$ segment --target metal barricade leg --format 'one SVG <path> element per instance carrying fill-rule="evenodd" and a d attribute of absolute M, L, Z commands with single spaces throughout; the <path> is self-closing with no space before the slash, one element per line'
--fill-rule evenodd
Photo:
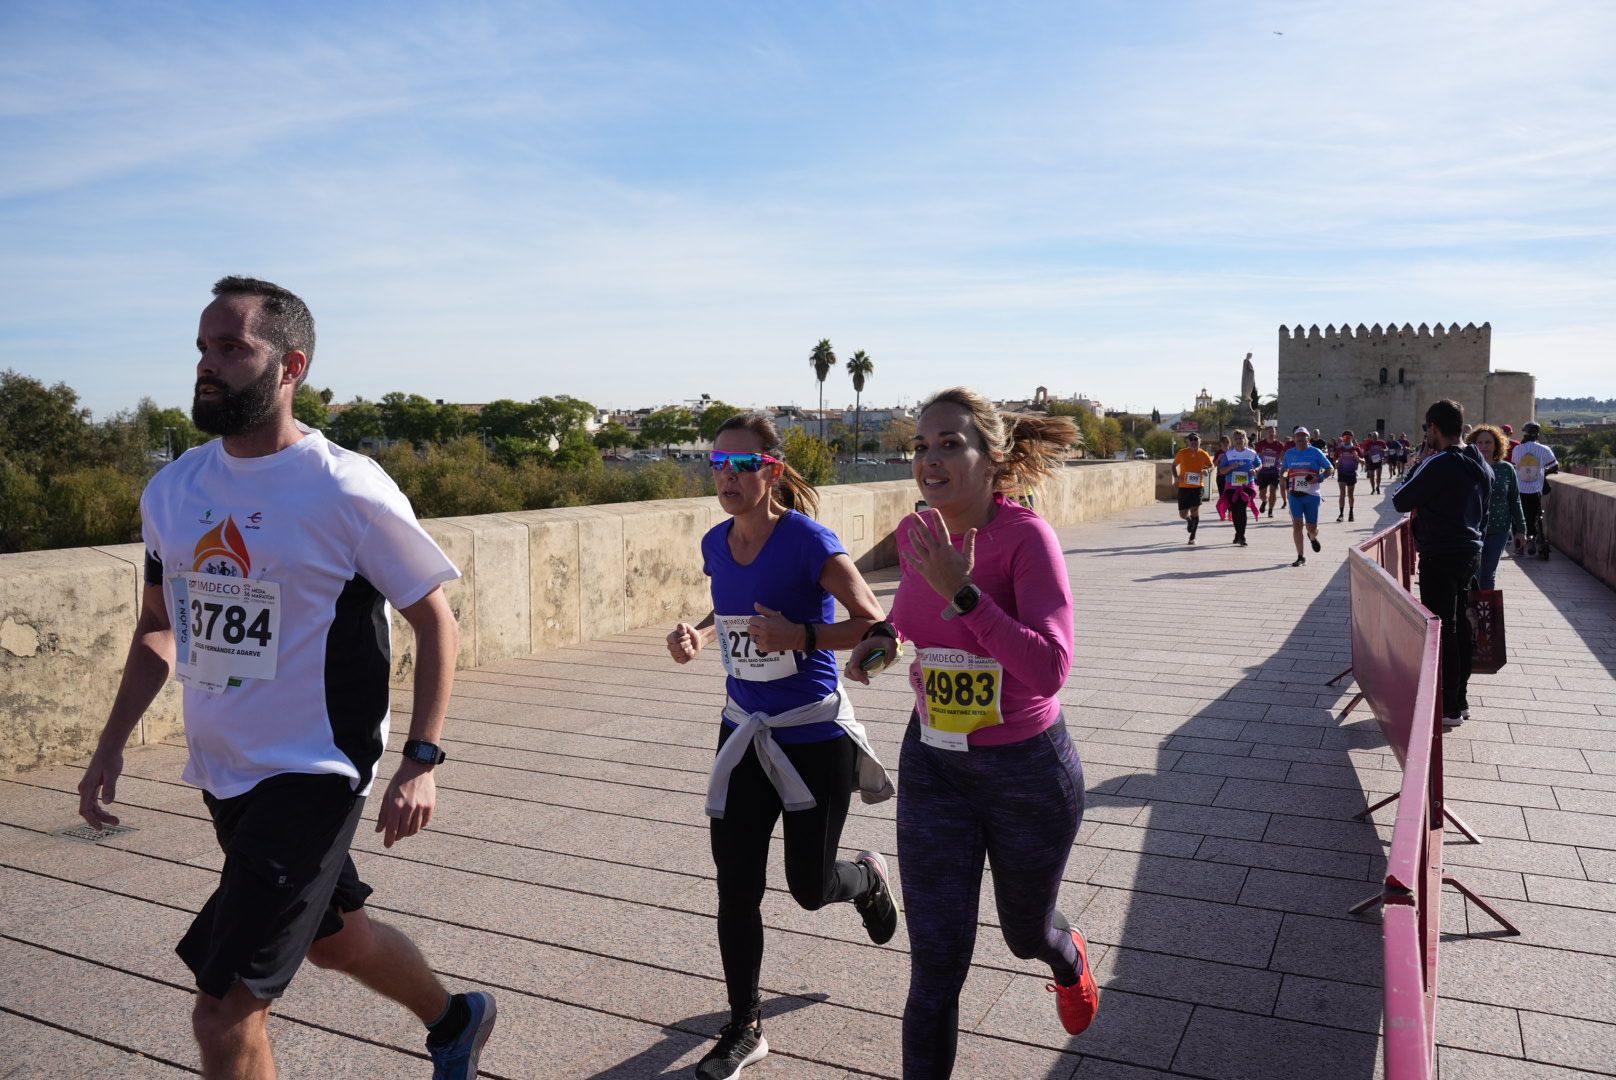
<path fill-rule="evenodd" d="M 1483 910 L 1489 916 L 1503 927 L 1507 935 L 1520 935 L 1521 931 L 1492 906 L 1461 882 L 1452 876 L 1444 875 L 1442 879 L 1443 884 L 1452 886 L 1468 900 Z"/>

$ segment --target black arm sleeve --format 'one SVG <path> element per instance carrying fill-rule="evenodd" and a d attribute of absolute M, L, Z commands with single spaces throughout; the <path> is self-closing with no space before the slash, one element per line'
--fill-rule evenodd
<path fill-rule="evenodd" d="M 163 578 L 163 569 L 161 561 L 148 549 L 145 559 L 145 583 L 149 586 L 157 586 L 162 584 Z"/>

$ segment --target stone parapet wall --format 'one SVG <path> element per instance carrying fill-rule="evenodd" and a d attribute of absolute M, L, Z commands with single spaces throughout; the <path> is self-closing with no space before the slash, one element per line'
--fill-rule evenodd
<path fill-rule="evenodd" d="M 700 498 L 424 520 L 423 525 L 464 574 L 444 589 L 462 629 L 458 665 L 463 668 L 705 615 L 711 604 L 699 552 L 700 537 L 725 516 L 713 498 Z M 143 552 L 139 544 L 0 555 L 0 774 L 89 754 L 114 698 L 142 596 Z M 918 498 L 912 481 L 893 481 L 822 488 L 819 518 L 835 530 L 862 570 L 896 563 L 896 529 Z M 1149 462 L 1100 462 L 1061 469 L 1039 488 L 1037 508 L 1054 525 L 1093 520 L 1155 500 L 1156 466 Z M 153 743 L 180 732 L 180 694 L 170 681 L 130 742 Z M 415 666 L 413 633 L 394 613 L 394 679 L 405 686 Z"/>
<path fill-rule="evenodd" d="M 1549 496 L 1543 501 L 1552 548 L 1568 556 L 1605 584 L 1616 590 L 1616 484 L 1593 478 L 1561 474 L 1551 478 Z"/>

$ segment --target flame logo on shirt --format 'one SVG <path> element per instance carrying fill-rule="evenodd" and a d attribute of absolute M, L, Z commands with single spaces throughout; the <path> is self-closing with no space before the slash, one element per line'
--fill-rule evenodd
<path fill-rule="evenodd" d="M 196 545 L 193 571 L 220 576 L 247 577 L 251 567 L 251 559 L 246 543 L 232 516 L 227 515 L 227 519 L 205 534 Z"/>

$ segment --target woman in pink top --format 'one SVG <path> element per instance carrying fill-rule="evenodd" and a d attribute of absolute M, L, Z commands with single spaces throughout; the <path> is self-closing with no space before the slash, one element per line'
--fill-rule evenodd
<path fill-rule="evenodd" d="M 1078 440 L 1076 429 L 1067 418 L 1004 415 L 973 389 L 955 388 L 935 394 L 922 408 L 914 444 L 914 475 L 929 509 L 905 520 L 897 535 L 903 572 L 891 612 L 852 653 L 845 674 L 866 683 L 863 662 L 876 648 L 897 655 L 893 630 L 917 652 L 908 676 L 917 702 L 900 752 L 897 833 L 906 925 L 910 936 L 911 979 L 903 1023 L 904 1080 L 950 1077 L 956 1052 L 959 998 L 974 950 L 984 858 L 991 866 L 1000 925 L 1012 954 L 1050 964 L 1060 1020 L 1075 1035 L 1092 1023 L 1099 993 L 1086 959 L 1086 942 L 1056 908 L 1061 881 L 1082 815 L 1084 786 L 1080 761 L 1067 734 L 1057 696 L 1070 670 L 1074 633 L 1070 588 L 1060 544 L 1046 521 L 1005 496 L 1035 483 L 1059 464 L 1064 449 Z"/>

